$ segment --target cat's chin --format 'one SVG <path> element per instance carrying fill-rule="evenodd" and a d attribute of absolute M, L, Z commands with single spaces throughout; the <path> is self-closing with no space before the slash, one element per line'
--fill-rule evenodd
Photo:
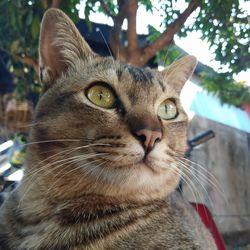
<path fill-rule="evenodd" d="M 170 162 L 166 162 L 158 161 L 153 158 L 153 159 L 150 157 L 143 157 L 143 156 L 139 159 L 127 159 L 126 163 L 122 162 L 117 163 L 117 161 L 109 161 L 109 164 L 108 162 L 107 167 L 112 168 L 116 168 L 121 170 L 124 169 L 131 170 L 129 171 L 138 170 L 143 171 L 145 168 L 148 172 L 148 170 L 154 174 L 159 173 L 159 174 L 171 168 L 176 168 L 176 166 L 175 164 Z M 103 166 L 104 168 L 107 166 Z"/>
<path fill-rule="evenodd" d="M 134 165 L 127 168 L 131 168 L 130 176 L 128 177 L 126 182 L 119 184 L 118 188 L 123 196 L 137 200 L 144 200 L 157 199 L 165 197 L 175 189 L 179 182 L 180 178 L 179 174 L 171 167 L 162 168 L 158 165 L 146 161 L 142 161 Z"/>
<path fill-rule="evenodd" d="M 144 158 L 139 161 L 132 164 L 125 165 L 118 168 L 116 173 L 121 177 L 120 181 L 116 181 L 112 178 L 113 188 L 110 190 L 108 190 L 110 196 L 123 197 L 134 200 L 144 200 L 157 199 L 165 197 L 175 189 L 179 182 L 180 178 L 179 172 L 176 169 L 176 165 L 174 168 L 171 163 L 163 166 L 158 162 L 150 158 Z"/>
<path fill-rule="evenodd" d="M 167 169 L 167 167 L 162 167 L 154 162 L 153 162 L 146 158 L 143 158 L 143 159 L 135 163 L 134 165 L 137 166 L 143 171 L 144 168 L 149 170 L 153 172 L 151 173 L 159 173 Z"/>

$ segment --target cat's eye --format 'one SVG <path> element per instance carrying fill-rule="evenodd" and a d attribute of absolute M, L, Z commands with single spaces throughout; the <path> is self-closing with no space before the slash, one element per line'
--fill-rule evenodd
<path fill-rule="evenodd" d="M 174 119 L 177 115 L 177 109 L 176 104 L 172 101 L 168 99 L 166 100 L 160 104 L 159 108 L 158 109 L 158 116 L 165 120 L 167 120 Z"/>
<path fill-rule="evenodd" d="M 114 93 L 110 87 L 106 86 L 103 84 L 97 84 L 87 89 L 86 94 L 88 99 L 93 103 L 98 106 L 103 108 L 110 109 L 114 108 L 116 104 L 116 98 Z"/>

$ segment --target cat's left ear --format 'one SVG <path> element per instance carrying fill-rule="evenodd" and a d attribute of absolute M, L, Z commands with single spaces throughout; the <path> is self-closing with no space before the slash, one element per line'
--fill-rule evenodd
<path fill-rule="evenodd" d="M 46 84 L 46 88 L 50 87 L 62 74 L 67 72 L 69 68 L 74 68 L 79 61 L 85 61 L 89 60 L 95 56 L 94 52 L 90 48 L 86 41 L 84 40 L 72 21 L 71 21 L 69 17 L 60 10 L 51 8 L 45 12 L 41 25 L 39 49 L 40 77 L 42 82 Z"/>
<path fill-rule="evenodd" d="M 197 64 L 197 58 L 193 56 L 189 55 L 183 57 L 172 64 L 162 71 L 160 72 L 168 85 L 169 82 L 176 90 L 179 94 L 181 90 L 186 82 L 192 75 L 195 68 Z"/>

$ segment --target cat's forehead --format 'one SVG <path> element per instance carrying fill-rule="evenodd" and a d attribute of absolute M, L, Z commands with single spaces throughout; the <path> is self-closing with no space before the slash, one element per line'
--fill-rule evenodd
<path fill-rule="evenodd" d="M 133 105 L 145 103 L 153 103 L 164 91 L 164 86 L 161 80 L 157 75 L 155 71 L 149 68 L 141 68 L 135 67 L 131 65 L 125 64 L 119 61 L 109 57 L 107 58 L 103 58 L 94 64 L 91 70 L 95 71 L 101 79 L 112 87 L 118 96 L 123 102 L 133 106 Z"/>
<path fill-rule="evenodd" d="M 120 100 L 124 101 L 124 103 L 129 103 L 130 106 L 139 105 L 148 105 L 169 98 L 179 98 L 179 94 L 172 85 L 170 81 L 166 81 L 160 72 L 154 69 L 148 68 L 140 68 L 127 64 L 121 62 L 110 57 L 100 57 L 98 56 L 87 63 L 82 61 L 77 65 L 76 70 L 70 71 L 69 75 L 65 75 L 65 78 L 62 78 L 62 86 L 58 85 L 55 91 L 64 92 L 77 92 L 87 88 L 93 84 L 97 84 L 101 83 L 108 84 L 114 91 Z"/>
<path fill-rule="evenodd" d="M 132 92 L 137 95 L 138 91 L 136 90 L 140 90 L 140 92 L 147 92 L 152 89 L 156 92 L 164 92 L 166 89 L 171 88 L 163 79 L 157 70 L 154 70 L 150 68 L 140 68 L 127 64 L 121 62 L 110 57 L 106 58 L 103 58 L 94 64 L 91 68 L 95 70 L 101 76 L 103 73 L 103 77 L 109 79 L 109 82 L 113 83 L 117 88 L 126 90 L 126 92 Z"/>
<path fill-rule="evenodd" d="M 155 77 L 153 72 L 148 68 L 140 68 L 134 67 L 130 65 L 126 65 L 120 64 L 120 68 L 119 68 L 117 73 L 119 78 L 118 77 L 119 81 L 120 81 L 122 77 L 123 76 L 125 75 L 130 77 L 132 81 L 136 83 L 140 83 L 150 85 L 152 85 Z"/>

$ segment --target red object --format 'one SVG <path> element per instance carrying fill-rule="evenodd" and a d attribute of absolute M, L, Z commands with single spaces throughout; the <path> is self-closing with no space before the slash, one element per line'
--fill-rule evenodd
<path fill-rule="evenodd" d="M 205 205 L 197 203 L 191 203 L 191 205 L 195 208 L 199 215 L 202 220 L 202 221 L 211 233 L 214 239 L 218 250 L 226 250 L 225 245 L 221 236 L 215 223 L 209 210 Z"/>
<path fill-rule="evenodd" d="M 242 107 L 248 115 L 250 119 L 250 105 L 247 103 L 246 103 L 241 105 Z"/>

